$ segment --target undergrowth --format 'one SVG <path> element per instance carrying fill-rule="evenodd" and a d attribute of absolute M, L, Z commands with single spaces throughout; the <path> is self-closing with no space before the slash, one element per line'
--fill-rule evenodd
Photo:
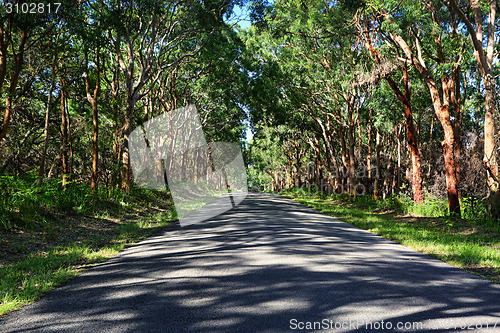
<path fill-rule="evenodd" d="M 0 178 L 0 255 L 0 316 L 34 301 L 47 291 L 74 277 L 88 266 L 105 260 L 116 254 L 125 247 L 149 236 L 175 221 L 177 218 L 170 194 L 165 191 L 155 191 L 133 187 L 129 193 L 117 189 L 101 186 L 95 193 L 91 193 L 89 184 L 69 183 L 64 190 L 59 182 L 49 180 L 37 189 L 35 179 L 28 177 L 20 178 L 3 174 Z"/>
<path fill-rule="evenodd" d="M 36 179 L 27 174 L 21 177 L 10 175 L 0 175 L 0 230 L 8 230 L 14 227 L 19 228 L 31 228 L 37 225 L 50 224 L 55 214 L 77 214 L 93 216 L 108 212 L 116 212 L 131 205 L 147 206 L 158 200 L 158 197 L 169 198 L 169 193 L 162 191 L 154 191 L 132 186 L 130 193 L 123 191 L 116 187 L 99 186 L 93 194 L 88 183 L 70 182 L 63 188 L 60 181 L 53 180 L 43 182 L 40 188 L 36 186 Z"/>

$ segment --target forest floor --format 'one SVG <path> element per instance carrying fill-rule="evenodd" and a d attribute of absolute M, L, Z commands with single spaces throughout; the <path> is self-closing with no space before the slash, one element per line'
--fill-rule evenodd
<path fill-rule="evenodd" d="M 358 201 L 340 197 L 333 198 L 289 192 L 281 194 L 324 213 L 361 228 L 446 262 L 494 282 L 500 283 L 500 227 L 476 221 L 446 217 L 429 217 L 421 216 L 411 213 L 404 213 L 396 209 L 378 208 L 375 201 L 363 200 Z"/>
<path fill-rule="evenodd" d="M 118 198 L 110 197 L 93 201 L 92 207 L 83 211 L 73 210 L 62 212 L 57 209 L 44 209 L 28 224 L 13 225 L 8 229 L 0 229 L 0 316 L 32 302 L 48 291 L 77 275 L 86 269 L 115 255 L 124 248 L 137 242 L 153 234 L 176 220 L 175 212 L 170 195 L 163 192 L 152 193 L 141 191 L 135 191 L 128 195 L 122 195 Z"/>

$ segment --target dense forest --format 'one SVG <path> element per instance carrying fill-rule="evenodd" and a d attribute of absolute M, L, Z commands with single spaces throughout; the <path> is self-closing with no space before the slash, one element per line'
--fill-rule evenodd
<path fill-rule="evenodd" d="M 128 148 L 128 138 L 133 129 L 151 118 L 190 104 L 197 105 L 205 134 L 210 141 L 239 142 L 244 132 L 243 120 L 247 117 L 240 106 L 243 102 L 247 81 L 244 46 L 233 23 L 227 23 L 237 1 L 68 1 L 38 5 L 32 10 L 30 3 L 2 0 L 0 18 L 0 92 L 3 103 L 0 130 L 0 167 L 2 178 L 2 203 L 1 226 L 9 228 L 30 199 L 19 195 L 20 178 L 24 187 L 37 187 L 22 193 L 46 192 L 47 183 L 58 194 L 79 189 L 98 194 L 100 187 L 129 191 L 133 183 Z M 68 201 L 67 206 L 79 205 Z"/>
<path fill-rule="evenodd" d="M 232 1 L 72 0 L 53 3 L 2 1 L 0 16 L 0 93 L 3 115 L 0 125 L 0 226 L 7 229 L 17 221 L 24 200 L 18 200 L 21 179 L 29 196 L 50 186 L 59 194 L 77 186 L 90 194 L 111 189 L 127 192 L 134 186 L 128 149 L 128 138 L 133 129 L 155 116 L 189 105 L 196 105 L 208 141 L 239 142 L 244 149 L 250 187 L 276 191 L 298 187 L 351 196 L 371 196 L 378 200 L 404 195 L 419 204 L 430 198 L 445 198 L 450 214 L 473 214 L 498 220 L 500 213 L 498 138 L 498 36 L 497 0 L 385 0 Z M 235 9 L 246 11 L 252 25 L 242 29 Z M 245 138 L 250 125 L 254 138 Z"/>
<path fill-rule="evenodd" d="M 466 212 L 484 219 L 498 219 L 500 212 L 500 195 L 498 183 L 498 119 L 497 83 L 498 79 L 498 36 L 497 1 L 459 1 L 451 0 L 429 1 L 347 1 L 275 1 L 244 35 L 247 47 L 254 60 L 253 92 L 248 101 L 256 134 L 250 147 L 249 172 L 253 181 L 273 190 L 286 189 L 295 186 L 337 194 L 346 193 L 351 196 L 369 195 L 381 199 L 397 196 L 409 197 L 418 205 L 430 198 L 447 198 L 448 213 L 458 216 Z"/>

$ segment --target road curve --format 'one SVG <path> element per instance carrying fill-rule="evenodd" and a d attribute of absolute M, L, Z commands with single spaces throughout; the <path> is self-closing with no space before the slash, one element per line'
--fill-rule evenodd
<path fill-rule="evenodd" d="M 174 225 L 126 250 L 110 260 L 91 269 L 65 285 L 50 292 L 34 304 L 25 307 L 0 320 L 0 332 L 291 332 L 295 331 L 356 332 L 455 332 L 460 329 L 480 328 L 474 331 L 500 332 L 500 285 L 489 282 L 437 260 L 345 223 L 278 195 L 266 194 L 250 194 L 239 206 L 217 217 L 201 223 L 182 228 Z"/>

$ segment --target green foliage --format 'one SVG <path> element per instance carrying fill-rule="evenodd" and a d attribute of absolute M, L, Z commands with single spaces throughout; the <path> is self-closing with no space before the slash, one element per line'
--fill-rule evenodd
<path fill-rule="evenodd" d="M 412 199 L 407 196 L 402 195 L 400 196 L 393 196 L 387 200 L 394 204 L 393 208 L 394 207 L 404 212 L 405 214 L 410 213 L 417 215 L 429 217 L 436 217 L 447 216 L 449 212 L 448 209 L 448 205 L 446 200 L 441 198 L 435 197 L 429 194 L 428 194 L 425 199 L 421 204 L 416 204 Z"/>
<path fill-rule="evenodd" d="M 0 197 L 1 203 L 0 210 L 0 214 L 3 218 L 0 221 L 0 228 L 8 229 L 15 225 L 19 227 L 32 227 L 36 224 L 41 224 L 55 212 L 74 213 L 91 214 L 96 204 L 104 200 L 112 199 L 119 200 L 122 195 L 117 189 L 100 188 L 95 194 L 91 194 L 89 185 L 82 183 L 71 183 L 67 184 L 66 188 L 62 189 L 60 181 L 47 181 L 39 188 L 36 187 L 36 182 L 34 178 L 27 176 L 22 178 L 18 178 L 10 175 L 2 175 L 0 178 Z"/>
<path fill-rule="evenodd" d="M 106 260 L 116 254 L 125 247 L 149 236 L 168 225 L 177 219 L 171 197 L 165 192 L 141 189 L 134 186 L 128 195 L 113 188 L 102 188 L 95 195 L 89 195 L 89 187 L 72 183 L 64 192 L 56 182 L 44 184 L 42 193 L 40 189 L 34 188 L 33 181 L 28 178 L 21 180 L 6 175 L 2 179 L 2 200 L 9 205 L 0 207 L 2 225 L 0 235 L 8 240 L 1 247 L 11 249 L 6 253 L 16 253 L 16 257 L 5 256 L 0 264 L 0 316 L 21 306 L 32 302 L 43 294 L 78 274 L 89 265 Z M 10 200 L 4 200 L 8 196 Z"/>
<path fill-rule="evenodd" d="M 36 180 L 28 175 L 21 178 L 3 174 L 0 178 L 0 229 L 8 230 L 13 227 L 22 228 L 32 228 L 36 225 L 42 226 L 54 218 L 54 214 L 80 214 L 93 216 L 102 209 L 116 209 L 116 205 L 123 206 L 130 204 L 148 205 L 156 200 L 155 196 L 168 196 L 168 193 L 163 193 L 156 191 L 144 189 L 134 186 L 130 194 L 122 191 L 115 187 L 100 186 L 95 193 L 91 193 L 89 183 L 71 182 L 63 189 L 60 181 L 53 180 L 44 182 L 41 188 L 36 188 Z"/>
<path fill-rule="evenodd" d="M 420 204 L 416 204 L 409 196 L 401 194 L 391 196 L 383 200 L 376 200 L 369 196 L 364 196 L 350 197 L 346 194 L 337 195 L 333 194 L 329 195 L 324 192 L 317 191 L 313 188 L 309 190 L 305 187 L 298 188 L 294 187 L 283 192 L 294 197 L 303 198 L 312 196 L 327 200 L 331 200 L 350 203 L 368 209 L 374 209 L 386 212 L 393 212 L 400 214 L 421 217 L 427 217 L 440 218 L 452 227 L 453 218 L 450 219 L 448 205 L 446 199 L 427 194 L 425 200 Z M 475 225 L 479 225 L 494 231 L 500 233 L 500 226 L 492 219 L 487 205 L 484 200 L 480 200 L 472 197 L 465 197 L 461 199 L 462 203 L 462 220 Z"/>
<path fill-rule="evenodd" d="M 27 259 L 0 267 L 0 316 L 22 306 L 33 302 L 46 292 L 76 276 L 88 265 L 104 261 L 115 255 L 127 245 L 132 244 L 152 234 L 172 221 L 173 217 L 164 214 L 160 216 L 152 216 L 149 221 L 144 218 L 136 222 L 120 225 L 112 236 L 104 241 L 104 245 L 98 246 L 90 238 L 87 242 L 65 246 L 56 246 L 48 252 L 41 251 L 30 254 Z"/>
<path fill-rule="evenodd" d="M 490 210 L 485 200 L 481 200 L 475 197 L 463 197 L 462 200 L 463 218 L 467 220 L 472 221 L 479 224 L 485 224 L 500 230 L 500 226 L 497 222 L 492 219 Z"/>

